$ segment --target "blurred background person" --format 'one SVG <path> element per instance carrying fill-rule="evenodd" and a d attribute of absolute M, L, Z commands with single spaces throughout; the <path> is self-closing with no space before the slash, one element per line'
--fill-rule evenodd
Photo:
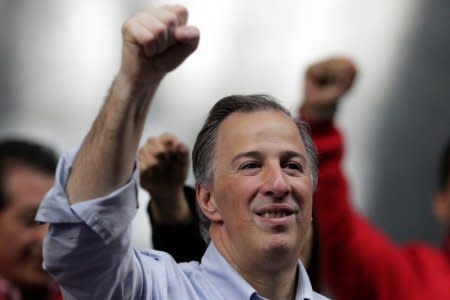
<path fill-rule="evenodd" d="M 44 196 L 53 184 L 57 160 L 57 156 L 53 150 L 47 147 L 31 141 L 18 139 L 2 139 L 0 143 L 0 286 L 0 300 L 47 300 L 60 299 L 59 293 L 55 283 L 47 273 L 42 268 L 42 242 L 48 226 L 37 224 L 34 220 L 36 212 Z"/>
<path fill-rule="evenodd" d="M 450 220 L 450 169 L 448 144 L 439 166 L 440 172 L 440 186 L 434 201 L 434 214 L 447 231 L 442 249 L 422 242 L 416 242 L 405 245 L 398 245 L 373 225 L 352 206 L 352 194 L 345 174 L 342 168 L 342 160 L 345 153 L 342 133 L 335 125 L 334 118 L 341 99 L 340 87 L 347 85 L 340 69 L 344 68 L 353 69 L 352 64 L 349 60 L 343 65 L 332 60 L 310 66 L 306 73 L 305 98 L 299 113 L 311 124 L 313 138 L 318 150 L 320 167 L 318 188 L 316 192 L 314 205 L 320 249 L 321 278 L 336 299 L 423 299 L 424 297 L 432 299 L 450 299 L 450 237 L 448 233 Z M 422 143 L 422 136 L 417 135 L 417 143 Z M 431 205 L 430 200 L 424 199 L 427 204 Z M 422 160 L 422 154 L 417 159 Z M 387 162 L 379 161 L 382 165 Z"/>
<path fill-rule="evenodd" d="M 156 137 L 150 137 L 143 146 L 139 149 L 138 158 L 140 169 L 140 186 L 150 194 L 152 200 L 148 203 L 147 210 L 152 230 L 152 242 L 155 249 L 167 252 L 178 262 L 186 262 L 194 260 L 200 261 L 207 246 L 200 233 L 199 219 L 196 207 L 196 200 L 195 189 L 185 184 L 187 178 L 189 163 L 189 148 L 173 134 L 166 133 Z"/>

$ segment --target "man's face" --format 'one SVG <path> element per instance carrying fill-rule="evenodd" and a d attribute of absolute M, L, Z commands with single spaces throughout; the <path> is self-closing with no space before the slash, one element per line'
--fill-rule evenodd
<path fill-rule="evenodd" d="M 50 278 L 42 268 L 42 242 L 48 226 L 42 225 L 37 225 L 34 220 L 37 209 L 45 194 L 51 187 L 53 183 L 53 177 L 22 164 L 14 163 L 7 170 L 4 184 L 8 198 L 8 205 L 0 214 L 0 276 L 5 278 L 17 285 L 25 287 L 38 287 L 46 285 L 50 282 Z"/>
<path fill-rule="evenodd" d="M 216 146 L 216 161 L 215 176 L 211 194 L 211 201 L 217 208 L 217 213 L 213 215 L 210 233 L 215 244 L 222 245 L 229 260 L 240 266 L 260 262 L 268 259 L 271 263 L 268 267 L 278 268 L 276 260 L 282 258 L 291 263 L 299 254 L 312 219 L 312 178 L 305 148 L 296 125 L 286 114 L 276 111 L 262 111 L 250 113 L 234 113 L 225 119 L 219 128 Z"/>

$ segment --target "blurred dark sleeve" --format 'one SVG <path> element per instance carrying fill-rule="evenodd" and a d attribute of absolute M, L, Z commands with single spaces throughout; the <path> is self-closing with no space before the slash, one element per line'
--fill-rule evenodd
<path fill-rule="evenodd" d="M 185 262 L 195 260 L 199 262 L 206 248 L 206 243 L 201 237 L 199 225 L 199 220 L 196 208 L 196 198 L 195 191 L 192 187 L 185 186 L 184 189 L 185 196 L 188 202 L 188 205 L 193 217 L 192 221 L 186 224 L 172 225 L 164 225 L 162 226 L 155 223 L 149 205 L 147 208 L 147 212 L 149 216 L 152 229 L 152 240 L 154 249 L 167 252 L 178 262 Z"/>

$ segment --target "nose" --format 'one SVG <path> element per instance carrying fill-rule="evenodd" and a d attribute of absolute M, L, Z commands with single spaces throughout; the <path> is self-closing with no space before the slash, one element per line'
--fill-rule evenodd
<path fill-rule="evenodd" d="M 263 183 L 261 190 L 264 195 L 272 197 L 281 200 L 291 192 L 291 187 L 287 179 L 287 174 L 284 173 L 280 165 L 278 164 L 273 164 L 267 167 L 263 173 L 264 178 Z"/>

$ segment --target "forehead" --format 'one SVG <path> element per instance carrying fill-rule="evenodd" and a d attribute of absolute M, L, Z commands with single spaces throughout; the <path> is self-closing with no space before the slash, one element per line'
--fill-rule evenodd
<path fill-rule="evenodd" d="M 272 150 L 291 151 L 296 151 L 304 154 L 305 150 L 304 145 L 297 126 L 293 120 L 283 112 L 271 110 L 246 113 L 240 112 L 232 114 L 225 119 L 219 127 L 217 138 L 217 154 L 224 155 L 235 155 L 240 152 L 270 149 Z"/>
<path fill-rule="evenodd" d="M 4 187 L 10 202 L 10 206 L 38 206 L 47 192 L 53 184 L 54 178 L 53 176 L 21 163 L 13 163 L 7 167 L 4 179 Z"/>

